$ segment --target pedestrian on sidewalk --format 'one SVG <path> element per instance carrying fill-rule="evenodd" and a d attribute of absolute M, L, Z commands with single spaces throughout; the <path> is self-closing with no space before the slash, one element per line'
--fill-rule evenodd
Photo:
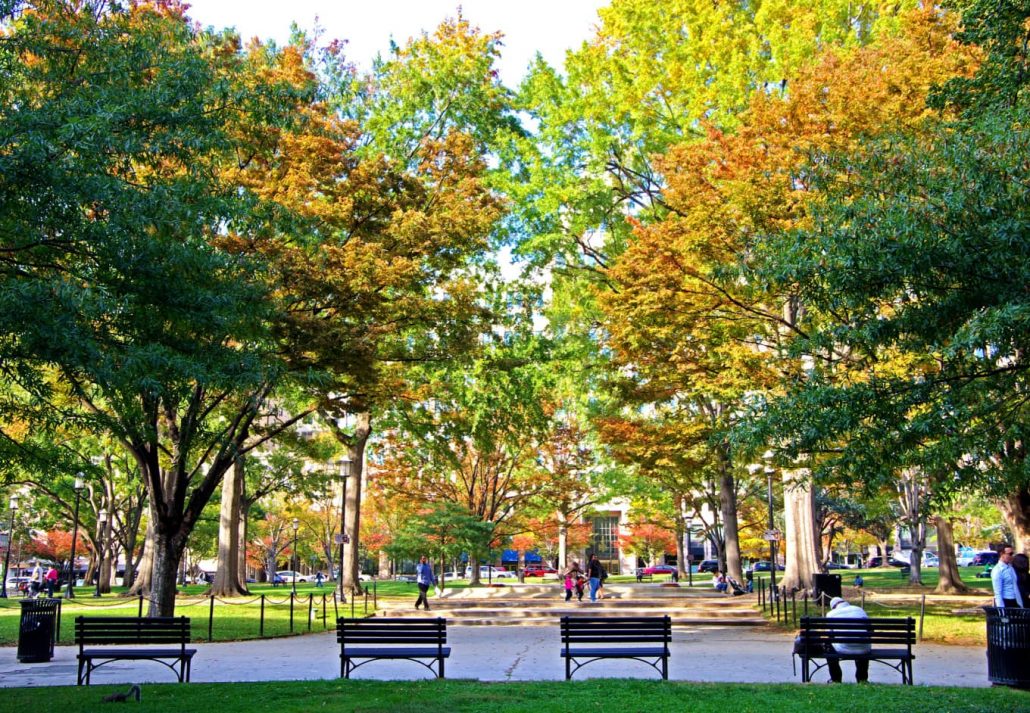
<path fill-rule="evenodd" d="M 573 575 L 569 570 L 564 575 L 564 583 L 565 597 L 564 601 L 567 602 L 571 601 L 574 586 Z"/>
<path fill-rule="evenodd" d="M 37 559 L 31 572 L 29 586 L 29 594 L 28 598 L 33 599 L 37 597 L 41 593 L 43 585 L 43 571 Z"/>
<path fill-rule="evenodd" d="M 428 601 L 428 597 L 427 593 L 430 587 L 436 584 L 436 578 L 431 565 L 427 562 L 427 557 L 422 555 L 416 569 L 416 579 L 419 590 L 419 596 L 414 607 L 418 609 L 423 603 L 427 612 L 430 609 Z"/>
<path fill-rule="evenodd" d="M 603 568 L 596 554 L 592 554 L 588 567 L 587 573 L 589 578 L 590 598 L 591 602 L 596 602 L 598 590 L 600 588 Z"/>
<path fill-rule="evenodd" d="M 995 606 L 1002 608 L 1021 608 L 1026 605 L 1019 591 L 1017 574 L 1012 565 L 1014 550 L 1011 545 L 1003 544 L 999 551 L 999 559 L 998 563 L 991 572 L 991 577 L 995 600 Z"/>
<path fill-rule="evenodd" d="M 44 576 L 44 581 L 48 598 L 52 599 L 54 596 L 55 588 L 59 577 L 57 569 L 52 565 L 51 565 Z"/>

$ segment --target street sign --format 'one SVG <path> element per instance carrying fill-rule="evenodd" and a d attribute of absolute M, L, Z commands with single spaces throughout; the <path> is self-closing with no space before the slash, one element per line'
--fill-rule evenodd
<path fill-rule="evenodd" d="M 343 544 L 349 544 L 350 540 L 349 535 L 345 533 L 341 534 L 338 533 L 334 535 L 334 543 L 338 545 Z"/>
<path fill-rule="evenodd" d="M 782 534 L 778 529 L 774 529 L 770 530 L 766 530 L 763 534 L 763 539 L 767 541 L 777 541 L 777 542 L 781 540 Z"/>

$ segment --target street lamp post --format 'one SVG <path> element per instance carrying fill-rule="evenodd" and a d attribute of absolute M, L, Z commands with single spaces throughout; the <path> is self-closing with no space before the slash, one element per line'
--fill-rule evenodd
<path fill-rule="evenodd" d="M 5 557 L 2 588 L 0 588 L 0 598 L 8 598 L 7 590 L 6 586 L 9 575 L 9 566 L 11 549 L 13 548 L 14 538 L 14 527 L 15 517 L 18 506 L 18 497 L 15 495 L 11 495 L 10 502 L 11 518 L 8 533 L 8 543 Z"/>
<path fill-rule="evenodd" d="M 73 535 L 71 545 L 69 581 L 67 587 L 67 598 L 74 598 L 74 587 L 76 576 L 75 564 L 77 533 L 79 522 L 79 509 L 81 492 L 84 488 L 84 482 L 81 471 L 74 482 L 75 499 Z"/>
<path fill-rule="evenodd" d="M 299 518 L 293 518 L 292 522 L 292 526 L 294 534 L 293 543 L 292 592 L 294 596 L 296 594 L 297 568 L 299 560 L 297 553 L 298 534 L 300 523 Z"/>
<path fill-rule="evenodd" d="M 347 538 L 346 529 L 346 505 L 347 481 L 351 473 L 351 462 L 348 457 L 337 460 L 338 471 L 341 479 L 341 521 L 339 558 L 340 556 L 339 579 L 338 586 L 341 602 L 346 602 L 346 594 L 344 588 L 344 564 L 345 546 Z"/>
<path fill-rule="evenodd" d="M 98 514 L 97 518 L 98 524 L 98 532 L 97 551 L 98 559 L 96 575 L 96 588 L 93 597 L 98 598 L 102 596 L 101 589 L 101 580 L 104 563 L 104 554 L 105 548 L 104 535 L 108 513 L 105 509 L 101 509 Z"/>
<path fill-rule="evenodd" d="M 762 455 L 767 464 L 764 469 L 767 477 L 768 531 L 769 529 L 771 589 L 775 598 L 776 596 L 777 546 L 776 538 L 773 535 L 775 530 L 773 504 L 773 484 L 772 477 L 775 469 L 769 464 L 774 456 L 773 451 L 769 450 Z"/>
<path fill-rule="evenodd" d="M 687 566 L 688 582 L 688 587 L 692 587 L 692 563 L 691 542 L 691 538 L 693 526 L 693 517 L 687 523 L 686 533 L 687 537 L 687 549 L 685 557 Z"/>

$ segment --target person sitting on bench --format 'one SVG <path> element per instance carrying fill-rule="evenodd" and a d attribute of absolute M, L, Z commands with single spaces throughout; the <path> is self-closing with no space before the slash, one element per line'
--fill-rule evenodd
<path fill-rule="evenodd" d="M 856 619 L 867 619 L 868 617 L 865 611 L 860 607 L 849 603 L 841 597 L 834 597 L 830 603 L 830 610 L 826 613 L 826 618 Z M 859 654 L 869 652 L 871 648 L 870 644 L 854 643 L 832 644 L 834 650 L 840 653 L 849 654 Z M 827 664 L 832 682 L 842 683 L 843 674 L 840 661 L 834 658 L 827 658 Z M 856 681 L 860 683 L 868 682 L 869 660 L 860 658 L 855 660 L 856 670 Z"/>

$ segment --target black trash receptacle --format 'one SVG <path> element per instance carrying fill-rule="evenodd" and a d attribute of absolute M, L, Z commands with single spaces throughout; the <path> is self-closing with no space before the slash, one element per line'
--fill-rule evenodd
<path fill-rule="evenodd" d="M 822 601 L 828 605 L 832 598 L 842 596 L 842 577 L 838 574 L 832 574 L 814 573 L 814 597 L 817 602 Z"/>
<path fill-rule="evenodd" d="M 22 601 L 17 656 L 18 660 L 23 663 L 47 662 L 52 659 L 57 636 L 61 599 L 33 599 Z"/>
<path fill-rule="evenodd" d="M 983 607 L 987 615 L 987 644 L 988 678 L 993 683 L 1030 689 L 1030 609 Z"/>

